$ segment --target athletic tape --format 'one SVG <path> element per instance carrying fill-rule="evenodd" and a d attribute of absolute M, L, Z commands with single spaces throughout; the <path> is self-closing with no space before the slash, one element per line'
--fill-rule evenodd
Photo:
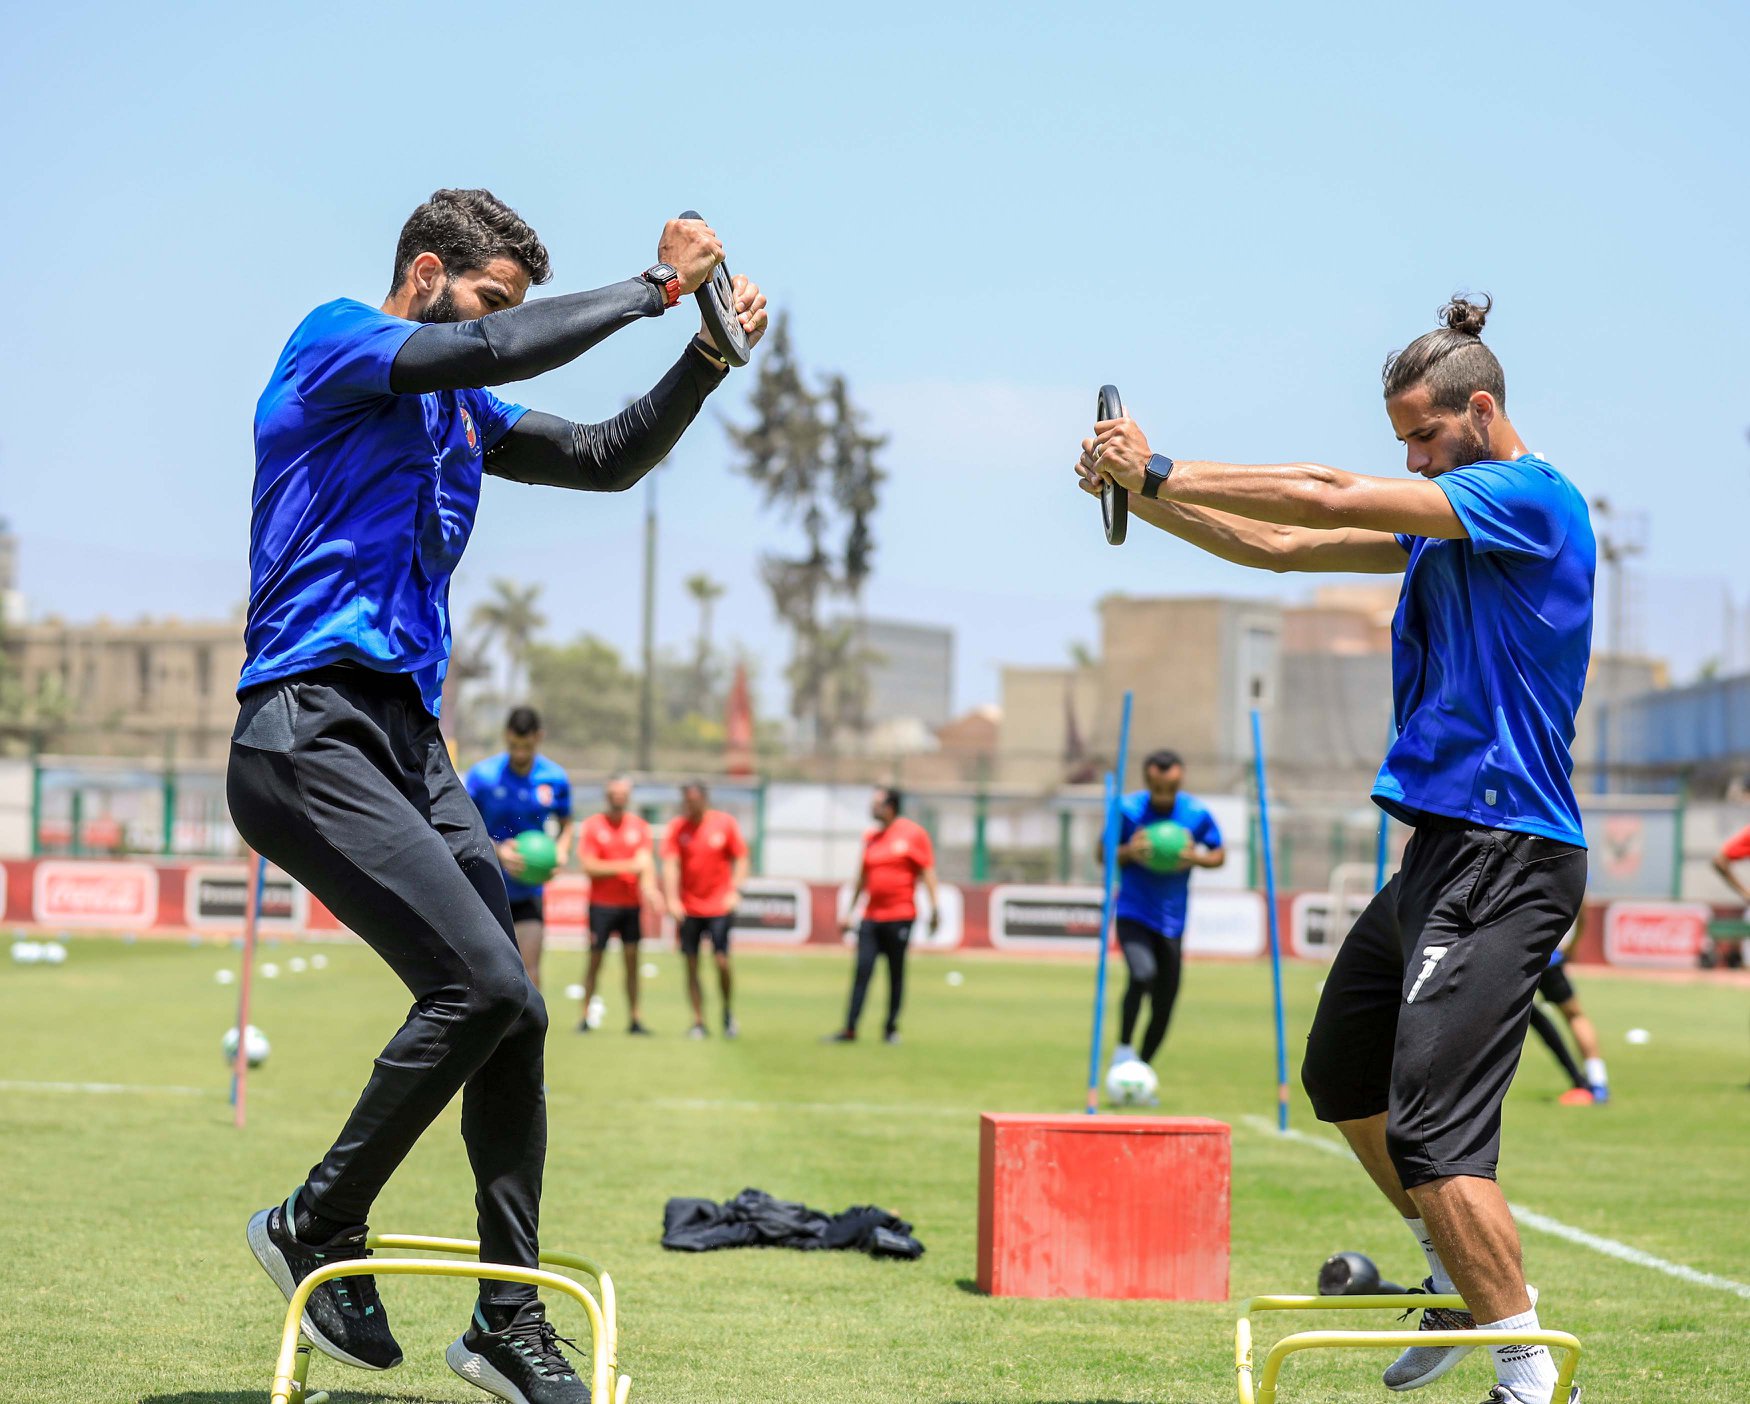
<path fill-rule="evenodd" d="M 1610 1257 L 1691 1283 L 1750 1299 L 1750 1285 L 1667 1260 L 1630 1245 L 1569 1225 L 1525 1206 L 1509 1203 L 1509 1210 L 1521 1226 L 1554 1236 Z M 1287 1139 L 1352 1162 L 1353 1156 L 1346 1144 L 1292 1129 L 1280 1132 L 1265 1118 L 1249 1115 L 1241 1119 L 1251 1129 L 1274 1139 Z"/>

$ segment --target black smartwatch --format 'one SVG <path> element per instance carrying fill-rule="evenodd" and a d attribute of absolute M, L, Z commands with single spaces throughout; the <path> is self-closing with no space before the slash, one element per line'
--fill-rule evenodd
<path fill-rule="evenodd" d="M 680 280 L 677 272 L 672 266 L 665 263 L 659 263 L 644 271 L 640 276 L 655 287 L 663 295 L 663 307 L 664 311 L 677 305 L 682 294 Z"/>
<path fill-rule="evenodd" d="M 1157 498 L 1162 485 L 1166 482 L 1174 466 L 1174 460 L 1163 455 L 1155 454 L 1145 468 L 1143 485 L 1140 493 L 1143 497 L 1152 499 Z"/>

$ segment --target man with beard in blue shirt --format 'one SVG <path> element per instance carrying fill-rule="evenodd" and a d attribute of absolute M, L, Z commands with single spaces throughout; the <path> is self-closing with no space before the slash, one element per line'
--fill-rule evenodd
<path fill-rule="evenodd" d="M 407 220 L 396 247 L 390 292 L 379 308 L 345 298 L 319 306 L 292 332 L 257 406 L 246 653 L 227 782 L 231 812 L 244 841 L 299 880 L 383 958 L 414 996 L 413 1010 L 379 1057 L 337 1140 L 290 1197 L 249 1221 L 250 1248 L 285 1295 L 320 1264 L 365 1257 L 366 1220 L 375 1197 L 429 1123 L 461 1092 L 463 1137 L 474 1174 L 482 1260 L 532 1268 L 538 1264 L 538 1215 L 546 1137 L 542 1053 L 548 1015 L 520 957 L 494 843 L 455 773 L 436 719 L 451 646 L 449 583 L 473 527 L 484 475 L 588 491 L 624 491 L 665 457 L 728 367 L 703 330 L 650 392 L 604 423 L 575 423 L 502 401 L 487 389 L 565 365 L 618 330 L 671 309 L 723 259 L 717 235 L 700 220 L 668 221 L 650 269 L 602 289 L 524 303 L 528 287 L 551 277 L 546 247 L 517 214 L 485 190 L 439 190 Z M 472 1322 L 446 1353 L 451 1368 L 492 1395 L 524 1404 L 586 1404 L 590 1392 L 564 1354 L 531 1286 L 483 1279 Z M 362 1368 L 391 1369 L 401 1358 L 372 1278 L 327 1281 L 310 1297 L 302 1328 L 318 1349 Z M 764 297 L 737 277 L 735 313 L 752 340 L 765 331 Z"/>
<path fill-rule="evenodd" d="M 1101 422 L 1076 463 L 1086 491 L 1107 480 L 1129 489 L 1141 518 L 1224 559 L 1269 570 L 1369 572 L 1404 576 L 1392 633 L 1394 703 L 1399 732 L 1373 787 L 1374 801 L 1415 830 L 1398 871 L 1348 934 L 1325 984 L 1307 1047 L 1302 1078 L 1319 1119 L 1336 1124 L 1424 1250 L 1433 1290 L 1460 1293 L 1468 1312 L 1425 1311 L 1424 1329 L 1536 1330 L 1538 1322 L 1512 1217 L 1495 1180 L 1503 1099 L 1518 1063 L 1538 982 L 1578 911 L 1586 880 L 1585 840 L 1570 779 L 1572 738 L 1590 655 L 1595 547 L 1584 496 L 1548 463 L 1530 452 L 1506 416 L 1504 372 L 1480 336 L 1490 304 L 1456 298 L 1442 310 L 1442 325 L 1386 360 L 1385 406 L 1414 480 L 1374 478 L 1307 463 L 1249 466 L 1159 457 L 1131 419 Z M 1551 1404 L 1557 1372 L 1544 1346 L 1490 1346 L 1497 1377 L 1489 1404 Z M 1470 1347 L 1415 1347 L 1386 1370 L 1387 1387 L 1408 1391 L 1440 1378 Z"/>

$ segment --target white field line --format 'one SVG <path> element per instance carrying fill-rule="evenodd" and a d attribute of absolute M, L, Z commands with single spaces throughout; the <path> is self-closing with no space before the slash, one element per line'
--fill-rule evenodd
<path fill-rule="evenodd" d="M 1653 1270 L 1686 1282 L 1750 1299 L 1750 1285 L 1667 1260 L 1630 1245 L 1583 1230 L 1521 1205 L 1509 1203 L 1508 1207 L 1520 1225 L 1567 1241 L 1628 1263 Z M 1279 1132 L 1267 1118 L 1249 1115 L 1241 1118 L 1248 1127 L 1271 1138 L 1290 1140 L 1347 1160 L 1353 1157 L 1345 1144 L 1328 1138 L 1294 1130 Z"/>
<path fill-rule="evenodd" d="M 212 1089 L 198 1087 L 171 1085 L 142 1085 L 110 1083 L 0 1080 L 0 1092 L 45 1092 L 107 1095 L 122 1094 L 159 1094 L 193 1096 L 208 1096 Z"/>
<path fill-rule="evenodd" d="M 813 1102 L 686 1098 L 656 1098 L 644 1104 L 671 1110 L 692 1111 L 790 1112 L 865 1114 L 973 1118 L 979 1113 L 969 1109 L 918 1104 L 876 1104 L 852 1101 L 823 1103 Z"/>

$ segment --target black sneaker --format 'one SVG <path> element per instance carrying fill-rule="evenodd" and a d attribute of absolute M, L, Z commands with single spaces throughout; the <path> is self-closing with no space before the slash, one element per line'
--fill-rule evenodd
<path fill-rule="evenodd" d="M 821 1042 L 829 1044 L 852 1043 L 856 1041 L 856 1031 L 847 1029 L 823 1036 Z"/>
<path fill-rule="evenodd" d="M 888 1030 L 884 1035 L 884 1042 L 889 1045 L 898 1045 L 902 1042 L 898 1030 Z"/>
<path fill-rule="evenodd" d="M 546 1318 L 543 1303 L 531 1301 L 523 1305 L 501 1332 L 489 1332 L 478 1304 L 470 1327 L 446 1350 L 446 1361 L 456 1374 L 487 1393 L 513 1404 L 590 1404 L 591 1390 L 558 1347 L 561 1342 L 582 1354 L 579 1345 L 559 1335 Z"/>
<path fill-rule="evenodd" d="M 580 1019 L 576 1027 L 576 1031 L 581 1034 L 586 1034 L 593 1031 L 586 1017 Z"/>
<path fill-rule="evenodd" d="M 640 1021 L 635 1020 L 630 1023 L 627 1031 L 629 1035 L 644 1036 L 652 1036 L 652 1031 Z"/>
<path fill-rule="evenodd" d="M 308 1299 L 302 1318 L 302 1333 L 323 1353 L 354 1367 L 375 1370 L 389 1370 L 402 1363 L 403 1353 L 392 1335 L 372 1275 L 335 1278 L 316 1287 Z M 342 1230 L 324 1244 L 307 1244 L 294 1237 L 282 1204 L 253 1215 L 247 1228 L 249 1248 L 288 1301 L 301 1281 L 313 1271 L 334 1262 L 369 1258 L 364 1225 Z"/>

